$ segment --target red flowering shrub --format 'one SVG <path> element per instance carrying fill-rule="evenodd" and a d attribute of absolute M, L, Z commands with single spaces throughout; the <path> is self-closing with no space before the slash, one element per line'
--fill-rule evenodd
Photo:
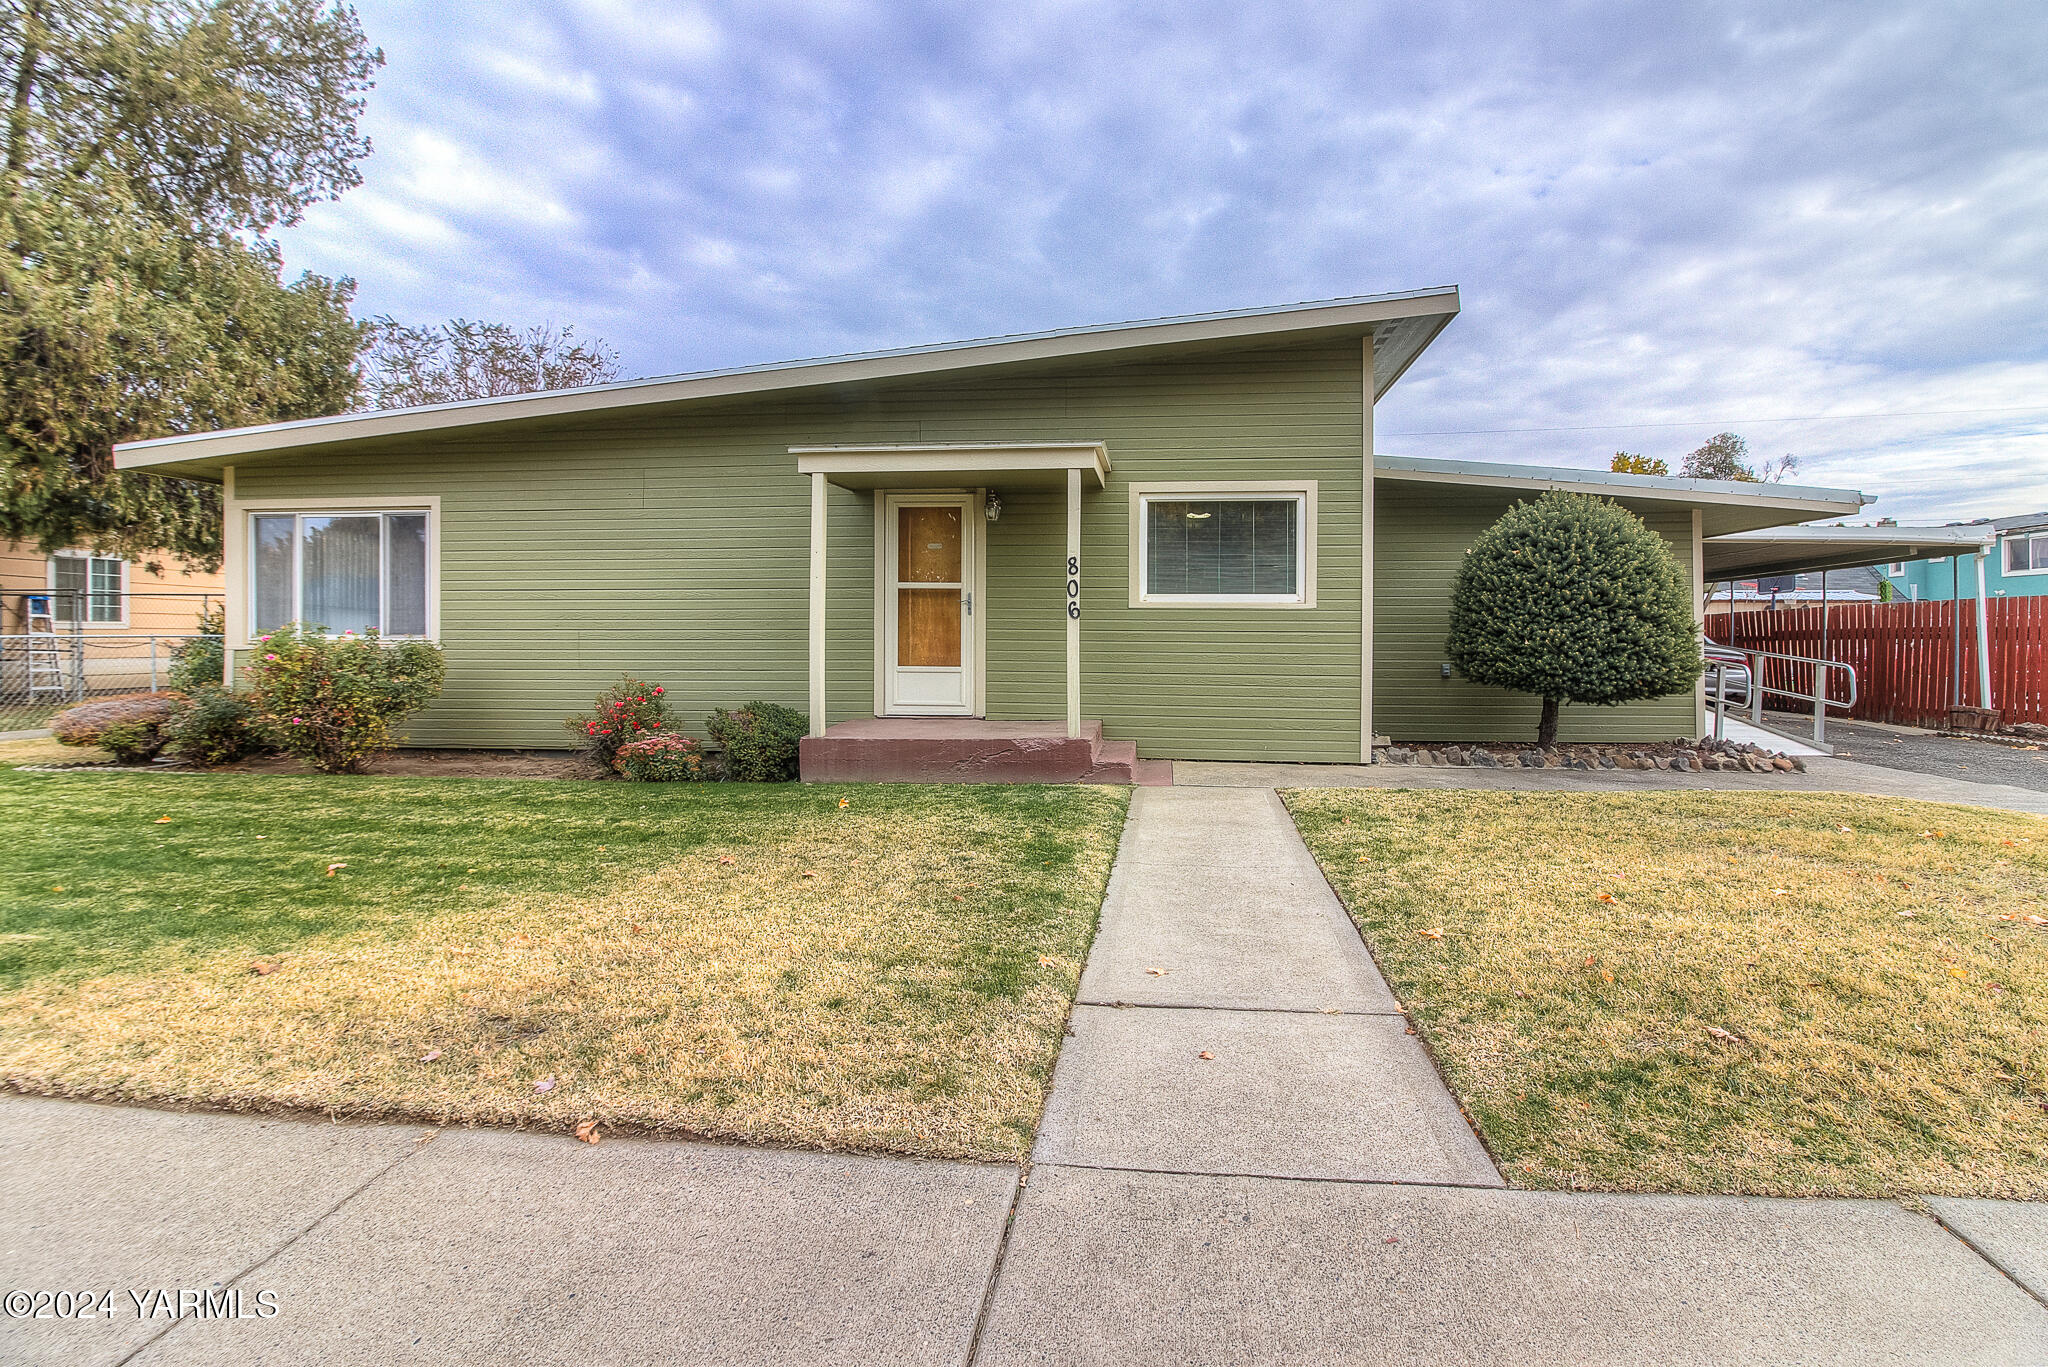
<path fill-rule="evenodd" d="M 564 724 L 576 741 L 576 747 L 605 770 L 614 770 L 618 751 L 625 745 L 672 729 L 664 688 L 630 676 L 622 676 L 620 681 L 598 696 L 592 713 L 571 717 Z"/>
<path fill-rule="evenodd" d="M 644 782 L 697 781 L 707 778 L 700 743 L 695 739 L 675 733 L 663 733 L 621 746 L 614 761 L 614 768 L 627 779 Z"/>

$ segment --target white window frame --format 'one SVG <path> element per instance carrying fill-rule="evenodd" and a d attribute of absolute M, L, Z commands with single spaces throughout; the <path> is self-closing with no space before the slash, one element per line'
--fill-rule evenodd
<path fill-rule="evenodd" d="M 426 565 L 426 634 L 379 638 L 394 641 L 440 639 L 440 590 L 441 514 L 439 497 L 409 496 L 307 499 L 234 499 L 230 493 L 227 603 L 231 617 L 228 634 L 231 649 L 250 649 L 259 643 L 255 632 L 254 517 L 261 516 L 425 515 L 427 530 Z M 300 546 L 294 533 L 293 613 L 300 611 L 303 588 L 299 571 Z M 388 581 L 380 575 L 380 622 L 388 619 Z"/>
<path fill-rule="evenodd" d="M 2026 577 L 2048 575 L 2048 566 L 2018 570 L 2009 569 L 2009 552 L 2006 548 L 2015 543 L 2023 542 L 2028 544 L 2030 565 L 2034 558 L 2035 542 L 2048 542 L 2048 531 L 2007 535 L 2001 539 L 1999 570 L 2004 577 Z"/>
<path fill-rule="evenodd" d="M 1316 601 L 1317 481 L 1266 480 L 1262 481 L 1206 481 L 1142 483 L 1129 484 L 1130 530 L 1129 599 L 1130 607 L 1229 607 L 1290 609 L 1313 608 Z M 1148 583 L 1149 504 L 1156 502 L 1290 501 L 1297 504 L 1296 592 L 1289 595 L 1255 594 L 1154 594 Z"/>
<path fill-rule="evenodd" d="M 1905 571 L 1905 562 L 1892 562 L 1886 566 L 1884 573 L 1889 578 L 1902 578 Z"/>
<path fill-rule="evenodd" d="M 88 562 L 85 599 L 77 605 L 82 615 L 82 625 L 87 631 L 95 629 L 112 630 L 125 629 L 129 624 L 129 592 L 131 567 L 123 557 L 95 553 L 88 550 L 66 548 L 51 553 L 48 558 L 47 585 L 52 595 L 51 605 L 54 611 L 58 603 L 57 564 L 58 559 L 84 560 Z M 119 567 L 119 586 L 116 593 L 117 616 L 111 619 L 96 620 L 90 615 L 93 595 L 91 561 L 110 561 Z M 58 621 L 57 625 L 70 628 L 74 623 Z"/>

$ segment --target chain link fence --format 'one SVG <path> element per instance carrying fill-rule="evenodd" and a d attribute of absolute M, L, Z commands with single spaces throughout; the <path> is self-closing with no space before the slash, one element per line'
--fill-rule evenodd
<path fill-rule="evenodd" d="M 170 688 L 171 666 L 181 645 L 211 635 L 202 628 L 221 602 L 218 594 L 49 591 L 8 592 L 0 631 L 0 732 L 42 728 L 61 709 L 92 699 Z"/>

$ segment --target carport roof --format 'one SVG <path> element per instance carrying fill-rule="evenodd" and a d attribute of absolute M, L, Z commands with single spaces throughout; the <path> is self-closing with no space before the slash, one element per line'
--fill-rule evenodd
<path fill-rule="evenodd" d="M 1988 547 L 1995 534 L 1989 525 L 1933 526 L 1892 526 L 1789 526 L 1714 537 L 1703 542 L 1704 575 L 1709 580 L 1773 576 L 1973 553 Z"/>
<path fill-rule="evenodd" d="M 1759 528 L 1776 527 L 1820 517 L 1840 517 L 1858 513 L 1869 499 L 1854 490 L 1768 483 L 1725 481 L 1628 474 L 1584 469 L 1377 455 L 1375 459 L 1375 478 L 1383 481 L 1443 484 L 1536 491 L 1561 490 L 1598 495 L 1638 510 L 1682 508 L 1700 510 L 1703 534 L 1712 537 Z"/>

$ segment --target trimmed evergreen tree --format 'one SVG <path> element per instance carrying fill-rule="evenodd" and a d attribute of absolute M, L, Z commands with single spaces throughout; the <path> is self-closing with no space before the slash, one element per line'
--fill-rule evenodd
<path fill-rule="evenodd" d="M 1662 538 L 1635 515 L 1610 500 L 1553 490 L 1514 507 L 1474 541 L 1460 566 L 1452 591 L 1447 652 L 1452 665 L 1469 681 L 1535 694 L 1543 700 L 1538 743 L 1554 745 L 1560 708 L 1565 703 L 1612 705 L 1689 691 L 1701 673 L 1703 662 L 1687 574 Z"/>

